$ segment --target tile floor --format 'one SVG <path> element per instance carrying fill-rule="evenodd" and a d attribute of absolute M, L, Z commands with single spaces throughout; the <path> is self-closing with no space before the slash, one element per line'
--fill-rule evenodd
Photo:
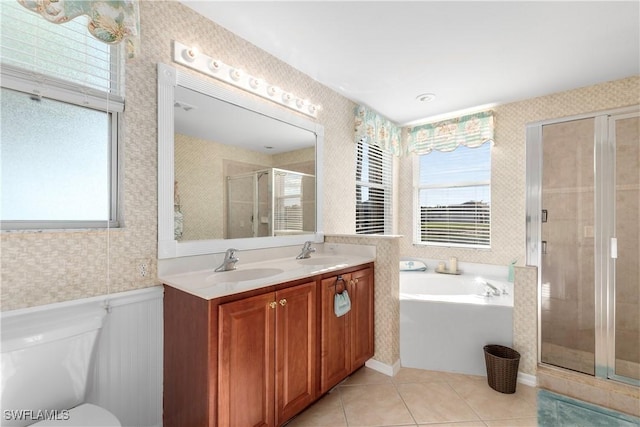
<path fill-rule="evenodd" d="M 365 367 L 355 373 L 290 422 L 286 427 L 390 426 L 469 427 L 537 427 L 537 389 L 519 383 L 515 394 L 503 394 L 489 388 L 486 377 L 404 368 L 393 378 Z"/>

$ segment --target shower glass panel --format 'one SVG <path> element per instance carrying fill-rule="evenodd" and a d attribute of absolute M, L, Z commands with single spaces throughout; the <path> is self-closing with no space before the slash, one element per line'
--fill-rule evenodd
<path fill-rule="evenodd" d="M 618 252 L 615 264 L 615 366 L 614 375 L 640 380 L 640 212 L 640 118 L 636 115 L 612 119 L 611 129 L 615 134 L 616 161 L 615 186 L 616 198 L 615 232 Z"/>
<path fill-rule="evenodd" d="M 584 119 L 546 125 L 542 129 L 543 146 L 542 159 L 542 216 L 541 235 L 542 239 L 541 272 L 541 356 L 542 362 L 593 375 L 595 374 L 595 270 L 594 239 L 594 141 L 595 119 Z"/>
<path fill-rule="evenodd" d="M 227 189 L 228 209 L 226 221 L 227 221 L 227 233 L 226 238 L 231 239 L 239 238 L 254 237 L 253 218 L 255 214 L 254 197 L 256 175 L 253 173 L 250 174 L 230 177 L 227 178 Z"/>
<path fill-rule="evenodd" d="M 227 197 L 228 203 L 227 214 L 226 239 L 253 237 L 263 237 L 271 235 L 271 193 L 270 170 L 263 170 L 250 173 L 227 177 Z"/>

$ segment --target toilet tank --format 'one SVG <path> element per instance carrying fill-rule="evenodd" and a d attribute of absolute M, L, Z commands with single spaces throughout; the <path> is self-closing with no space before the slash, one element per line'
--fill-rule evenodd
<path fill-rule="evenodd" d="M 106 315 L 106 310 L 97 304 L 92 306 L 73 307 L 63 306 L 51 309 L 28 309 L 11 312 L 3 312 L 0 325 L 1 378 L 0 397 L 0 407 L 4 425 L 23 426 L 33 422 L 28 420 L 18 421 L 7 421 L 7 411 L 33 411 L 70 409 L 84 401 L 97 337 Z"/>

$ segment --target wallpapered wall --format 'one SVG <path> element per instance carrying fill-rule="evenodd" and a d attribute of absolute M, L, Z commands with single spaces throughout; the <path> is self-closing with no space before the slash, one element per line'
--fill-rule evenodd
<path fill-rule="evenodd" d="M 124 228 L 107 231 L 88 231 L 3 233 L 1 241 L 1 310 L 8 310 L 156 285 L 157 191 L 156 63 L 161 62 L 171 64 L 172 40 L 199 47 L 202 52 L 218 57 L 226 63 L 242 67 L 248 72 L 321 105 L 317 121 L 325 127 L 323 231 L 334 234 L 353 234 L 355 221 L 353 118 L 354 103 L 318 83 L 314 80 L 174 1 L 140 2 L 141 24 L 141 48 L 138 56 L 126 63 L 126 105 L 122 127 L 122 203 Z M 411 159 L 400 158 L 399 191 L 399 232 L 407 237 L 400 240 L 400 255 L 445 259 L 455 255 L 464 261 L 504 265 L 516 257 L 522 265 L 525 251 L 525 169 L 525 124 L 532 121 L 639 103 L 640 78 L 636 77 L 496 107 L 496 144 L 492 153 L 492 249 L 487 251 L 424 248 L 412 246 L 411 210 L 403 207 L 412 205 Z M 153 267 L 147 277 L 139 278 L 135 267 L 143 260 Z"/>
<path fill-rule="evenodd" d="M 122 200 L 124 227 L 117 230 L 103 231 L 44 232 L 4 233 L 1 237 L 1 310 L 8 310 L 146 287 L 156 285 L 157 225 L 157 78 L 156 63 L 172 64 L 172 40 L 199 47 L 200 51 L 220 58 L 223 62 L 241 67 L 249 73 L 261 76 L 267 81 L 323 106 L 316 119 L 325 127 L 324 163 L 326 171 L 346 171 L 346 174 L 325 172 L 324 184 L 326 191 L 323 216 L 325 229 L 338 233 L 352 233 L 355 216 L 354 172 L 355 154 L 353 143 L 353 112 L 355 104 L 305 75 L 175 1 L 140 1 L 141 35 L 141 48 L 138 56 L 126 63 L 126 104 L 122 129 Z M 139 279 L 136 266 L 139 261 L 147 261 L 152 267 L 148 277 Z"/>
<path fill-rule="evenodd" d="M 465 261 L 470 262 L 505 265 L 517 258 L 519 266 L 525 263 L 525 210 L 526 206 L 525 193 L 525 130 L 528 123 L 633 105 L 640 103 L 640 76 L 634 76 L 629 78 L 498 106 L 494 108 L 496 124 L 495 129 L 495 145 L 492 150 L 491 184 L 492 188 L 491 213 L 491 250 L 478 250 L 454 248 L 438 248 L 413 245 L 412 210 L 402 208 L 399 213 L 399 233 L 405 236 L 401 243 L 401 255 L 410 255 L 420 257 L 445 260 L 452 256 L 456 256 Z M 399 194 L 400 206 L 409 206 L 413 205 L 412 174 L 412 158 L 404 157 L 400 159 Z"/>

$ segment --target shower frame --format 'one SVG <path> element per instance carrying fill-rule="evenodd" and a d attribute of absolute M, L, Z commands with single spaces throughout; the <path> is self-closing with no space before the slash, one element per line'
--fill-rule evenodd
<path fill-rule="evenodd" d="M 258 237 L 259 232 L 258 227 L 261 222 L 259 207 L 259 200 L 260 194 L 259 181 L 262 176 L 267 175 L 268 179 L 267 190 L 269 194 L 269 213 L 268 232 L 267 236 L 274 236 L 276 233 L 275 225 L 276 225 L 275 213 L 277 197 L 275 187 L 275 178 L 277 174 L 293 174 L 305 177 L 313 177 L 315 180 L 315 175 L 275 167 L 267 168 L 244 173 L 234 175 L 226 177 L 225 198 L 227 204 L 225 226 L 225 236 L 229 235 L 229 227 L 231 203 L 229 199 L 230 195 L 229 185 L 232 180 L 252 177 L 253 181 L 252 190 L 253 194 L 252 237 Z"/>
<path fill-rule="evenodd" d="M 526 128 L 526 264 L 537 267 L 537 360 L 539 364 L 548 365 L 542 361 L 542 221 L 543 126 L 584 119 L 594 119 L 594 143 L 595 197 L 594 201 L 595 311 L 595 377 L 613 380 L 640 387 L 640 380 L 615 374 L 615 261 L 611 251 L 615 241 L 615 215 L 606 215 L 604 211 L 605 207 L 615 206 L 615 142 L 611 137 L 616 119 L 638 115 L 640 106 L 633 106 L 548 120 L 528 124 Z"/>

